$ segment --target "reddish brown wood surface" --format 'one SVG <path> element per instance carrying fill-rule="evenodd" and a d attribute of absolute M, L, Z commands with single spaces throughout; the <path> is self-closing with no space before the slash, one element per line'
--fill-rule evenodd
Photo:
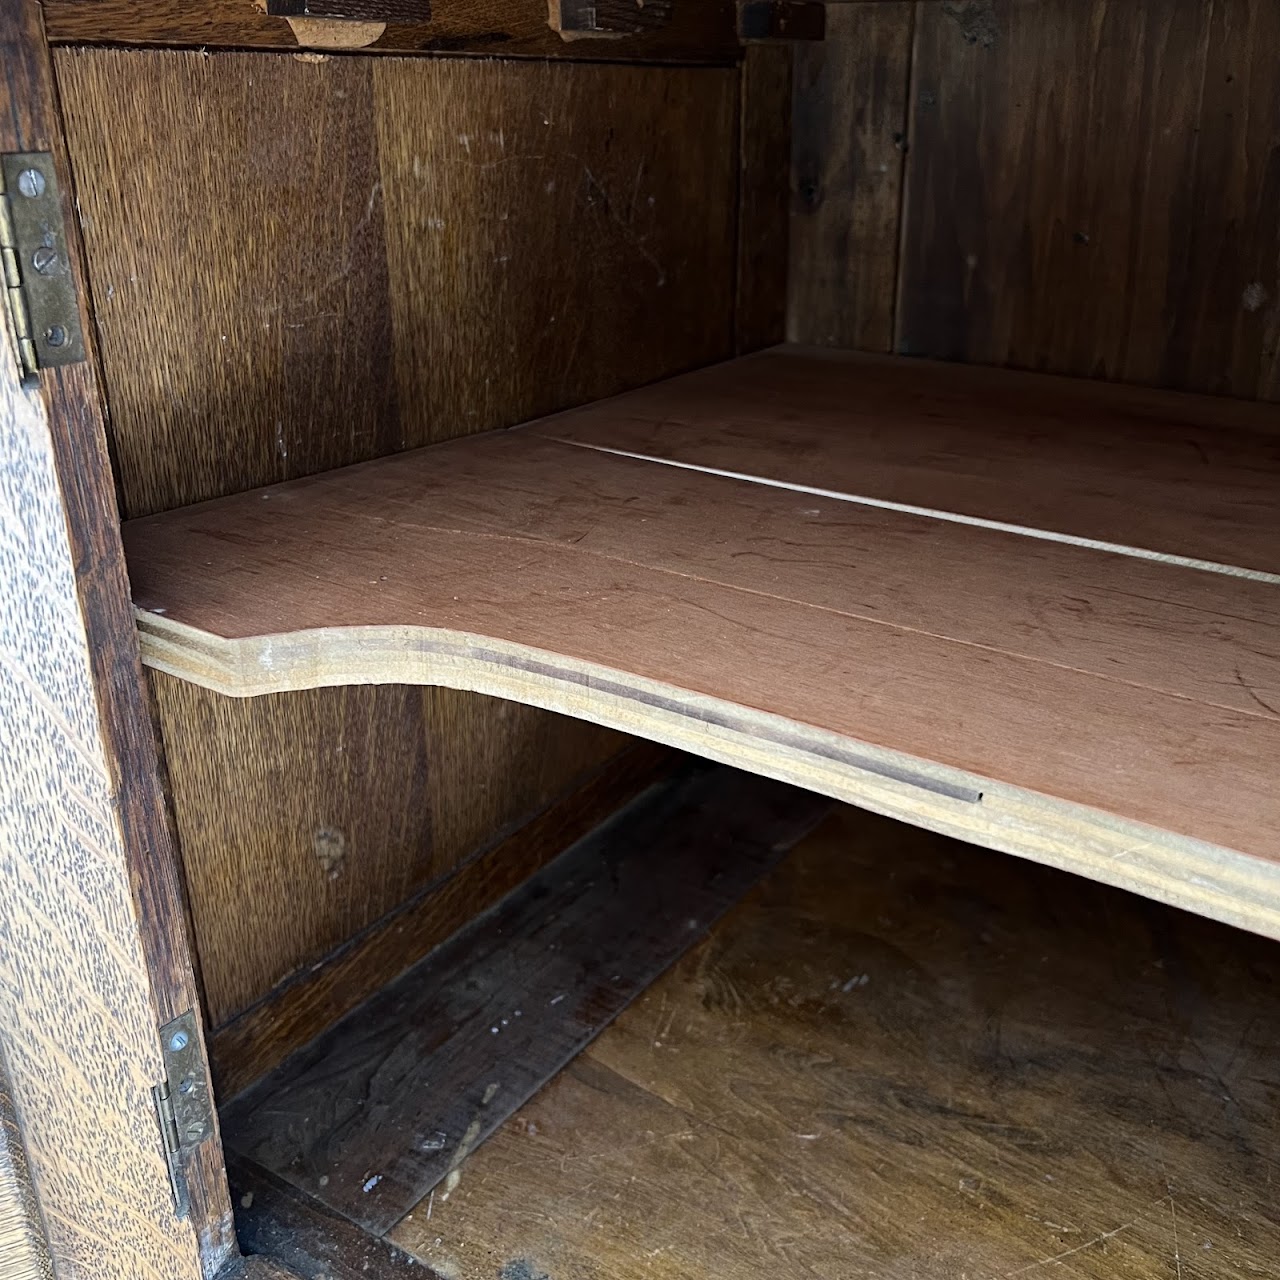
<path fill-rule="evenodd" d="M 538 430 L 561 438 L 858 495 L 910 504 L 1273 573 L 1280 572 L 1280 419 L 1272 406 L 973 367 L 792 347 L 711 368 L 559 416 Z"/>
<path fill-rule="evenodd" d="M 967 453 L 905 434 L 928 416 L 905 413 L 863 433 L 841 404 L 858 402 L 860 361 L 775 354 L 745 360 L 518 432 L 440 447 L 136 522 L 128 526 L 138 605 L 163 621 L 233 641 L 260 637 L 243 689 L 316 680 L 317 655 L 342 650 L 342 678 L 379 678 L 379 647 L 430 645 L 450 633 L 471 653 L 484 637 L 519 646 L 534 670 L 543 654 L 560 656 L 590 672 L 614 673 L 729 704 L 1230 849 L 1273 858 L 1280 805 L 1272 780 L 1280 749 L 1275 631 L 1278 590 L 1273 584 L 877 510 L 574 447 L 546 436 L 564 432 L 613 443 L 637 432 L 681 450 L 703 430 L 722 459 L 742 439 L 764 460 L 789 457 L 830 485 L 857 463 L 855 443 L 869 439 L 907 459 L 943 459 L 944 468 L 909 472 L 953 495 L 966 487 L 1050 505 L 1048 478 L 1024 474 L 1036 431 L 1018 417 L 1035 388 L 1020 378 L 989 402 L 1004 434 L 982 435 L 969 407 Z M 1258 498 L 1266 477 L 1268 438 L 1241 431 L 1224 437 L 1207 491 L 1190 484 L 1177 447 L 1145 473 L 1121 471 L 1088 510 L 1110 512 L 1113 538 L 1142 516 L 1135 494 L 1171 505 L 1150 518 L 1199 553 L 1198 530 L 1226 539 L 1225 508 L 1239 509 L 1253 521 L 1236 546 L 1275 549 L 1275 504 Z M 873 362 L 872 391 L 888 404 L 894 377 L 920 383 L 931 367 Z M 1119 396 L 1119 420 L 1154 433 L 1159 399 Z M 1067 472 L 1058 508 L 1077 517 L 1092 471 Z M 1094 387 L 1084 402 L 1104 416 L 1080 432 L 1084 454 L 1104 435 L 1106 399 Z M 1204 410 L 1178 401 L 1165 431 L 1176 445 Z M 824 458 L 805 433 L 826 418 L 826 439 L 848 448 Z M 1006 476 L 981 489 L 998 464 L 987 441 L 1007 447 Z M 440 628 L 419 642 L 394 628 Z"/>

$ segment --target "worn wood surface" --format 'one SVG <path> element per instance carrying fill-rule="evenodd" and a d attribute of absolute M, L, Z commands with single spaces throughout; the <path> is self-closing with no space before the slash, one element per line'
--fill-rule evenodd
<path fill-rule="evenodd" d="M 430 884 L 438 886 L 477 849 L 533 815 L 571 788 L 575 780 L 626 747 L 621 735 L 522 707 L 450 691 L 397 687 L 292 693 L 256 703 L 230 699 L 158 674 L 154 680 L 160 709 L 169 730 L 168 753 L 210 1024 L 220 1029 L 292 976 L 304 972 Z M 291 904 L 287 928 L 278 927 L 280 901 Z"/>
<path fill-rule="evenodd" d="M 228 1166 L 236 1208 L 237 1233 L 243 1248 L 252 1255 L 246 1261 L 251 1266 L 286 1266 L 301 1280 L 436 1280 L 435 1274 L 399 1248 L 362 1230 L 345 1218 L 254 1163 L 229 1153 Z M 260 1280 L 252 1271 L 243 1280 Z M 242 1280 L 231 1275 L 225 1280 Z"/>
<path fill-rule="evenodd" d="M 383 1234 L 434 1187 L 446 1196 L 466 1155 L 569 1060 L 775 863 L 831 806 L 821 797 L 701 763 L 671 783 L 649 793 L 528 881 L 488 916 L 461 933 L 224 1110 L 227 1145 L 375 1234 Z"/>
<path fill-rule="evenodd" d="M 11 816 L 12 871 L 22 866 L 31 883 L 7 890 L 12 917 L 11 951 L 20 933 L 31 954 L 13 955 L 7 990 L 24 1005 L 40 1005 L 15 1022 L 9 1061 L 60 1273 L 135 1276 L 152 1262 L 163 1274 L 192 1275 L 191 1225 L 174 1225 L 148 1088 L 159 1079 L 155 1026 L 200 1005 L 191 962 L 181 876 L 162 790 L 160 765 L 134 637 L 104 429 L 94 335 L 82 313 L 89 362 L 42 373 L 40 397 L 16 391 L 6 363 L 3 390 L 12 418 L 5 461 L 13 509 L 13 572 L 29 575 L 3 592 L 12 610 L 8 724 L 36 710 L 37 751 L 10 734 L 15 761 L 10 801 L 37 784 Z M 73 277 L 85 279 L 70 171 L 38 5 L 14 2 L 0 16 L 0 47 L 6 74 L 0 92 L 0 149 L 52 151 L 58 164 Z M 215 1136 L 181 1158 L 201 1265 L 211 1274 L 235 1249 L 220 1149 Z M 77 1015 L 96 1025 L 103 999 L 114 1018 L 82 1062 L 79 1088 L 59 1079 L 56 1027 L 42 1024 L 64 1002 L 68 1024 Z M 86 1175 L 118 1158 L 119 1204 L 86 1189 Z M 62 897 L 68 878 L 86 893 Z M 163 1216 L 154 1229 L 142 1225 L 153 1210 Z M 67 826 L 66 804 L 84 812 Z M 42 929 L 27 910 L 48 911 Z M 38 837 L 27 823 L 53 825 Z M 64 645 L 67 670 L 53 662 Z M 48 1071 L 38 1087 L 27 1074 Z M 33 672 L 31 645 L 41 649 Z M 69 1112 L 73 1096 L 86 1106 Z"/>
<path fill-rule="evenodd" d="M 671 768 L 671 753 L 648 743 L 636 743 L 573 791 L 457 867 L 444 881 L 431 883 L 325 961 L 302 972 L 212 1034 L 209 1045 L 215 1084 L 223 1101 L 229 1100 L 276 1066 L 449 937 L 518 886 L 521 881 L 577 841 Z"/>
<path fill-rule="evenodd" d="M 933 387 L 922 363 L 780 351 L 751 357 L 513 432 L 406 455 L 127 525 L 148 661 L 183 677 L 238 695 L 361 681 L 419 681 L 481 690 L 568 712 L 798 782 L 1274 933 L 1277 810 L 1270 765 L 1277 751 L 1275 626 L 1276 435 L 1239 428 L 1199 434 L 1198 420 L 1242 419 L 1260 408 L 1071 384 L 938 366 Z M 831 484 L 934 486 L 941 517 L 927 517 L 608 453 L 641 441 L 658 452 L 768 478 L 794 466 Z M 1025 532 L 968 527 L 947 513 L 953 502 L 1055 492 L 1057 516 L 1095 522 L 1057 532 L 1145 542 L 1148 554 L 1118 553 Z M 1163 551 L 1217 554 L 1229 544 L 1263 557 L 1256 579 L 1149 557 Z M 1143 470 L 1104 465 L 1154 432 L 1163 412 L 1165 441 L 1203 442 Z M 1053 453 L 1026 408 L 1054 403 Z M 1057 473 L 1034 490 L 1028 465 L 1008 465 L 1028 452 Z M 1143 517 L 1178 543 L 1136 537 Z M 964 400 L 968 377 L 1001 392 Z M 1086 411 L 1072 455 L 1073 394 Z M 874 429 L 847 433 L 852 403 Z"/>
<path fill-rule="evenodd" d="M 584 1275 L 722 1280 L 747 1276 L 954 1280 L 955 1276 L 1059 1276 L 1072 1280 L 1146 1280 L 1163 1276 L 1218 1280 L 1268 1272 L 1280 1247 L 1280 1220 L 1270 1188 L 1278 1152 L 1274 1125 L 1280 961 L 1276 945 L 1054 871 L 1019 863 L 852 810 L 841 810 L 563 1073 L 470 1157 L 450 1198 L 420 1204 L 391 1238 L 453 1280 Z"/>
<path fill-rule="evenodd" d="M 290 1269 L 270 1258 L 259 1256 L 257 1257 L 239 1257 L 230 1262 L 218 1275 L 217 1280 L 312 1280 L 300 1273 Z M 377 1280 L 377 1277 L 370 1276 L 367 1280 Z"/>
<path fill-rule="evenodd" d="M 791 144 L 792 49 L 786 44 L 757 44 L 746 48 L 740 79 L 739 206 L 735 348 L 737 355 L 773 345 L 785 339 L 788 268 L 789 171 Z"/>
<path fill-rule="evenodd" d="M 1270 0 L 1220 0 L 1216 4 L 1114 0 L 996 0 L 979 6 L 918 6 L 897 348 L 907 352 L 1270 399 L 1280 396 L 1280 235 L 1274 214 L 1280 191 L 1274 156 L 1280 12 Z"/>
<path fill-rule="evenodd" d="M 740 56 L 733 0 L 675 0 L 660 7 L 669 13 L 667 21 L 624 36 L 602 39 L 564 38 L 551 26 L 547 0 L 431 0 L 431 20 L 427 23 L 390 22 L 379 32 L 376 25 L 359 43 L 376 53 L 421 52 L 511 57 L 728 64 Z M 353 25 L 328 22 L 302 26 L 265 13 L 265 7 L 233 0 L 157 0 L 140 10 L 128 0 L 53 0 L 45 5 L 51 41 L 62 43 L 151 45 L 288 50 L 332 46 L 331 28 Z"/>
<path fill-rule="evenodd" d="M 57 60 L 85 222 L 125 506 L 130 514 L 161 509 L 529 417 L 732 353 L 737 75 L 734 71 L 343 58 L 313 63 L 271 55 L 59 50 Z M 620 747 L 616 736 L 484 698 L 358 689 L 239 705 L 159 680 L 157 692 L 212 1019 L 219 1026 L 557 794 Z M 298 908 L 288 930 L 265 924 L 282 892 Z M 189 103 L 200 103 L 200 145 L 193 163 Z"/>
<path fill-rule="evenodd" d="M 836 4 L 828 8 L 826 40 L 796 48 L 788 336 L 793 341 L 885 352 L 892 350 L 904 157 L 907 150 L 907 95 L 915 4 L 910 3 Z"/>

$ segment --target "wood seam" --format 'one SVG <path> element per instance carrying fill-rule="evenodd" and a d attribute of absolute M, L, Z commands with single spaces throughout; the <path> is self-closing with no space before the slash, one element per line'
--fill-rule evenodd
<path fill-rule="evenodd" d="M 722 469 L 550 435 L 546 439 L 562 444 L 626 458 L 812 496 L 1005 533 L 1206 572 L 1280 585 L 1280 574 L 1214 561 L 1199 559 L 1007 522 L 823 488 L 754 474 Z"/>

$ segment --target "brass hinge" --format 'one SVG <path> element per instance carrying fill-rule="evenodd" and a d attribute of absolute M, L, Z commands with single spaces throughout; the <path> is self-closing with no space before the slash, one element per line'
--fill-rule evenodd
<path fill-rule="evenodd" d="M 166 1075 L 165 1081 L 152 1089 L 178 1217 L 185 1218 L 189 1212 L 189 1199 L 183 1165 L 183 1155 L 213 1135 L 213 1107 L 207 1068 L 194 1012 L 189 1011 L 160 1028 L 161 1046 Z"/>
<path fill-rule="evenodd" d="M 23 375 L 33 375 L 38 369 L 77 362 L 86 359 L 64 222 L 52 156 L 48 153 L 11 153 L 0 155 L 0 246 L 4 291 Z"/>

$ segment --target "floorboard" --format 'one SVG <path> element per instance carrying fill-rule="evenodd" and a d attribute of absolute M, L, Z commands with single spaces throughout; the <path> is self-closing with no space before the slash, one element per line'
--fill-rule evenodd
<path fill-rule="evenodd" d="M 224 1145 L 375 1235 L 384 1233 L 438 1183 L 449 1189 L 468 1153 L 592 1039 L 622 1008 L 697 940 L 831 805 L 813 794 L 698 762 L 677 782 L 659 785 L 527 882 L 492 912 L 464 930 L 223 1110 Z"/>
<path fill-rule="evenodd" d="M 453 1190 L 424 1198 L 390 1235 L 392 1240 L 451 1280 L 801 1280 L 991 1280 L 1051 1273 L 1066 1280 L 1224 1280 L 1269 1274 L 1280 1251 L 1280 1218 L 1272 1191 L 1280 1150 L 1273 1117 L 1280 1092 L 1280 949 L 1276 944 L 1059 872 L 1018 862 L 851 809 L 838 811 L 577 1059 L 462 1164 Z"/>

